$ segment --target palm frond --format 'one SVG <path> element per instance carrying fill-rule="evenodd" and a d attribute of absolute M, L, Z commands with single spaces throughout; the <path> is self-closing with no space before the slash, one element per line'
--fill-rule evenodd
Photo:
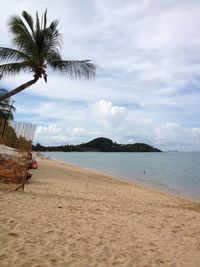
<path fill-rule="evenodd" d="M 55 61 L 48 64 L 55 70 L 57 70 L 64 74 L 65 74 L 73 78 L 79 78 L 84 77 L 88 79 L 90 79 L 94 78 L 96 70 L 96 65 L 93 64 L 89 61 L 91 60 L 86 60 L 82 61 Z"/>
<path fill-rule="evenodd" d="M 11 104 L 7 104 L 3 103 L 3 101 L 1 101 L 0 102 L 0 110 L 5 112 L 9 110 L 11 110 L 13 112 L 17 111 L 16 110 L 16 108 L 15 107 L 10 105 Z M 5 101 L 4 99 L 4 103 Z"/>
<path fill-rule="evenodd" d="M 8 106 L 10 102 L 10 99 L 6 99 L 2 101 L 0 101 L 0 109 L 2 110 L 3 109 L 7 109 Z"/>
<path fill-rule="evenodd" d="M 50 25 L 49 27 L 44 29 L 43 32 L 44 37 L 45 49 L 47 49 L 48 50 L 46 51 L 53 50 L 57 49 L 58 52 L 58 48 L 61 48 L 62 44 L 62 39 L 61 35 L 57 29 L 59 22 L 58 20 L 54 20 Z"/>
<path fill-rule="evenodd" d="M 29 70 L 30 71 L 32 71 L 32 69 L 29 62 L 21 62 L 17 63 L 12 63 L 4 64 L 0 65 L 0 75 L 4 76 L 15 75 L 19 73 L 20 71 L 24 71 L 25 72 Z"/>
<path fill-rule="evenodd" d="M 13 112 L 17 111 L 16 110 L 16 108 L 12 105 L 10 103 L 10 98 L 6 98 L 8 99 L 5 99 L 1 101 L 0 102 L 0 118 L 4 118 L 8 120 L 13 120 L 14 116 L 13 118 Z M 0 89 L 0 96 L 8 92 L 8 90 L 4 89 Z"/>
<path fill-rule="evenodd" d="M 44 14 L 44 18 L 43 29 L 45 29 L 47 25 L 47 9 L 46 9 Z"/>
<path fill-rule="evenodd" d="M 0 110 L 0 118 L 6 119 L 7 120 L 11 120 L 11 122 L 14 118 L 13 114 L 11 112 L 9 113 L 2 110 Z"/>
<path fill-rule="evenodd" d="M 38 14 L 38 12 L 36 12 L 36 31 L 40 32 L 40 22 Z"/>
<path fill-rule="evenodd" d="M 15 36 L 12 41 L 14 45 L 18 47 L 24 51 L 30 51 L 33 49 L 34 45 L 34 41 L 33 37 L 30 32 L 21 18 L 17 16 L 13 16 L 9 21 L 8 25 L 11 33 Z"/>
<path fill-rule="evenodd" d="M 54 40 L 56 39 L 61 41 L 61 35 L 58 30 L 59 20 L 54 20 L 54 22 L 53 20 L 48 28 L 49 29 L 51 34 L 50 35 L 53 40 Z"/>
<path fill-rule="evenodd" d="M 51 64 L 53 62 L 62 61 L 61 56 L 57 48 L 55 51 L 48 51 L 47 55 L 46 53 L 46 58 L 45 58 L 47 62 L 47 64 Z"/>
<path fill-rule="evenodd" d="M 29 55 L 18 50 L 12 49 L 13 48 L 8 48 L 0 47 L 0 59 L 3 60 L 17 60 L 21 59 L 25 60 L 29 60 Z"/>
<path fill-rule="evenodd" d="M 34 35 L 34 31 L 33 20 L 32 16 L 25 11 L 24 12 L 23 10 L 22 15 L 24 18 L 26 22 L 31 30 L 33 37 Z"/>
<path fill-rule="evenodd" d="M 42 16 L 41 23 L 41 24 L 40 28 L 43 29 L 45 29 L 47 24 L 47 8 Z"/>

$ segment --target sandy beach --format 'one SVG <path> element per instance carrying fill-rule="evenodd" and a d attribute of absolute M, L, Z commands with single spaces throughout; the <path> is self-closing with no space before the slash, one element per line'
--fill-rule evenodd
<path fill-rule="evenodd" d="M 7 267 L 15 266 L 20 267 L 41 267 L 54 266 L 63 267 L 124 266 L 129 267 L 144 266 L 148 267 L 155 266 L 174 267 L 178 266 L 193 267 L 200 267 L 200 204 L 136 185 L 99 174 L 94 172 L 49 160 L 39 160 L 39 169 L 32 171 L 33 175 L 31 180 L 25 187 L 25 192 L 15 192 L 10 189 L 5 189 L 4 185 L 0 184 L 0 267 Z"/>

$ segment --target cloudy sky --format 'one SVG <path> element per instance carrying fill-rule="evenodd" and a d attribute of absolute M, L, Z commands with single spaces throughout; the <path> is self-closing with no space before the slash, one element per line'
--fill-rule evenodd
<path fill-rule="evenodd" d="M 127 143 L 144 142 L 165 150 L 177 149 L 181 151 L 200 150 L 200 6 L 200 1 L 196 0 L 91 0 L 50 0 L 20 1 L 10 0 L 8 6 L 5 1 L 0 0 L 1 5 L 0 14 L 0 46 L 11 47 L 11 37 L 7 26 L 8 18 L 15 14 L 20 15 L 24 9 L 34 15 L 37 10 L 41 15 L 47 7 L 49 22 L 57 17 L 60 21 L 60 29 L 63 39 L 62 55 L 64 59 L 91 59 L 97 66 L 97 75 L 95 80 L 87 81 L 83 79 L 79 80 L 73 80 L 55 73 L 48 72 L 48 85 L 42 80 L 14 97 L 16 109 L 15 120 L 36 123 L 37 129 L 34 142 L 39 142 L 44 145 L 75 144 L 88 141 L 99 136 L 106 137 L 121 143 Z M 0 88 L 12 89 L 32 78 L 32 73 L 22 73 L 18 76 L 0 80 Z"/>

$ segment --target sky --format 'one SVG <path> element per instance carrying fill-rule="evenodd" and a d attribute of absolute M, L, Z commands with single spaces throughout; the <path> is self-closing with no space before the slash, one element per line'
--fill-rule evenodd
<path fill-rule="evenodd" d="M 15 120 L 36 124 L 37 128 L 33 142 L 45 145 L 77 144 L 89 141 L 97 137 L 104 137 L 109 138 L 119 143 L 146 143 L 166 151 L 170 150 L 187 151 L 200 151 L 200 6 L 200 0 L 94 0 L 50 0 L 20 1 L 10 0 L 8 6 L 4 1 L 0 0 L 0 47 L 12 47 L 11 41 L 12 37 L 8 31 L 7 23 L 10 16 L 19 15 L 25 10 L 34 16 L 37 10 L 41 16 L 47 7 L 49 24 L 53 19 L 59 19 L 63 43 L 61 53 L 64 60 L 83 60 L 88 59 L 98 66 L 95 80 L 73 79 L 48 71 L 48 84 L 41 79 L 33 86 L 25 90 L 12 98 L 16 107 Z M 32 73 L 21 73 L 17 76 L 0 79 L 0 87 L 10 90 L 27 81 L 32 79 Z"/>

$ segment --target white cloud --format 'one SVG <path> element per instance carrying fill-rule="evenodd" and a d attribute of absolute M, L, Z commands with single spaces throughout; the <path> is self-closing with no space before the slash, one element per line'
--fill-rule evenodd
<path fill-rule="evenodd" d="M 196 144 L 200 145 L 200 128 L 192 128 L 192 135 L 194 142 L 194 144 Z"/>
<path fill-rule="evenodd" d="M 111 128 L 114 126 L 118 128 L 119 127 L 121 122 L 124 118 L 126 114 L 126 108 L 124 107 L 117 106 L 113 106 L 111 102 L 102 99 L 102 100 L 99 101 L 91 105 L 90 106 L 91 115 L 92 115 L 94 121 L 100 125 L 104 126 L 106 128 Z"/>
<path fill-rule="evenodd" d="M 113 104 L 105 100 L 101 100 L 93 104 L 89 104 L 85 109 L 82 114 L 91 114 L 88 116 L 81 116 L 67 125 L 63 123 L 63 119 L 56 123 L 51 123 L 46 126 L 39 126 L 36 131 L 35 142 L 39 142 L 47 145 L 50 144 L 55 144 L 59 145 L 68 143 L 75 144 L 85 142 L 97 137 L 102 136 L 110 138 L 120 143 L 126 143 L 145 142 L 165 150 L 179 148 L 179 150 L 187 149 L 192 150 L 200 146 L 200 128 L 187 128 L 177 123 L 169 122 L 163 123 L 157 122 L 149 118 L 138 117 L 136 114 L 134 117 L 134 111 L 120 106 L 113 106 Z M 67 115 L 64 121 L 68 121 L 68 116 L 70 119 L 70 114 Z M 89 119 L 90 123 L 90 128 L 87 127 Z"/>
<path fill-rule="evenodd" d="M 71 144 L 75 144 L 79 143 L 84 142 L 85 138 L 94 138 L 98 135 L 98 131 L 89 131 L 85 129 L 81 128 L 75 128 L 59 126 L 56 124 L 50 124 L 47 126 L 39 126 L 36 131 L 34 141 L 35 139 L 35 143 L 39 142 L 45 145 L 54 144 L 54 145 Z"/>

